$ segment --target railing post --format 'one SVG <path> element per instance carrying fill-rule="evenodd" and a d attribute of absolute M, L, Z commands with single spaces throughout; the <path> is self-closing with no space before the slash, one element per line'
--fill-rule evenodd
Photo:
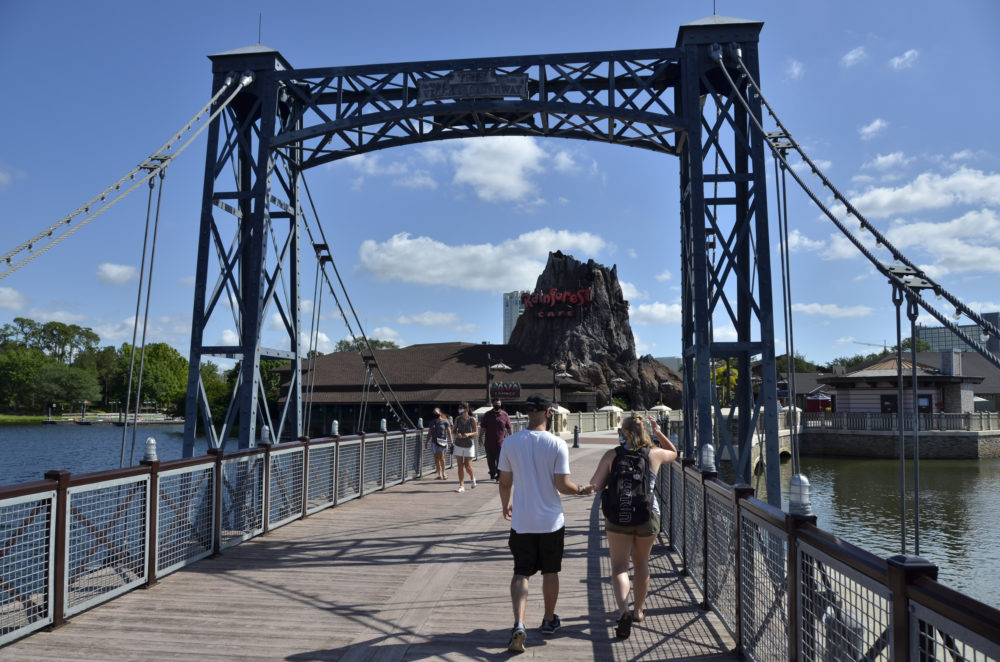
<path fill-rule="evenodd" d="M 224 451 L 220 448 L 207 449 L 207 454 L 215 457 L 213 473 L 214 474 L 213 507 L 212 557 L 216 556 L 220 554 L 221 544 L 223 489 L 223 482 L 224 480 L 222 462 Z"/>
<path fill-rule="evenodd" d="M 911 659 L 910 640 L 910 622 L 908 587 L 917 577 L 926 576 L 936 580 L 938 572 L 937 566 L 918 556 L 900 554 L 887 558 L 887 584 L 891 592 L 892 608 L 892 625 L 893 659 L 906 660 Z"/>
<path fill-rule="evenodd" d="M 743 653 L 742 640 L 743 619 L 741 606 L 743 602 L 742 559 L 742 538 L 741 513 L 742 501 L 754 495 L 754 490 L 751 486 L 744 484 L 734 485 L 732 490 L 734 521 L 734 530 L 736 534 L 734 573 L 734 578 L 736 589 L 736 619 L 734 637 L 736 644 L 736 653 L 742 657 Z"/>
<path fill-rule="evenodd" d="M 388 458 L 387 454 L 388 450 L 387 441 L 387 433 L 384 429 L 381 433 L 381 439 L 382 451 L 381 455 L 382 459 L 381 466 L 381 476 L 380 489 L 384 491 L 386 488 L 386 482 Z"/>
<path fill-rule="evenodd" d="M 158 541 L 158 514 L 159 480 L 160 460 L 142 460 L 139 464 L 150 467 L 150 475 L 148 501 L 149 528 L 147 537 L 148 553 L 147 580 L 145 587 L 149 588 L 156 584 L 156 576 Z"/>
<path fill-rule="evenodd" d="M 788 646 L 789 662 L 795 662 L 798 658 L 798 651 L 803 621 L 799 604 L 799 567 L 797 555 L 799 531 L 804 524 L 816 525 L 818 518 L 814 515 L 808 515 L 788 514 L 786 518 L 786 529 L 788 536 L 787 556 L 788 560 L 788 578 L 787 591 L 788 599 L 789 637 Z"/>
<path fill-rule="evenodd" d="M 271 483 L 272 479 L 271 470 L 271 457 L 272 443 L 262 443 L 258 445 L 263 447 L 264 461 L 264 467 L 263 474 L 264 478 L 263 493 L 262 520 L 262 535 L 267 535 L 269 531 L 269 521 L 270 501 Z"/>
<path fill-rule="evenodd" d="M 700 499 L 702 511 L 702 524 L 700 534 L 702 550 L 702 561 L 700 570 L 702 579 L 701 583 L 703 594 L 703 599 L 701 605 L 702 609 L 706 610 L 710 609 L 708 573 L 709 560 L 708 539 L 708 502 L 706 483 L 717 478 L 717 472 L 713 471 L 701 471 L 700 490 Z"/>
<path fill-rule="evenodd" d="M 52 559 L 53 602 L 51 606 L 53 621 L 50 629 L 58 628 L 65 623 L 65 613 L 67 554 L 68 518 L 67 490 L 71 474 L 67 471 L 61 470 L 53 470 L 45 473 L 45 478 L 56 481 L 56 506 L 53 514 L 55 530 L 54 543 L 55 547 Z"/>
<path fill-rule="evenodd" d="M 303 469 L 301 518 L 305 519 L 309 513 L 307 511 L 308 505 L 310 466 L 310 438 L 306 436 L 299 437 L 299 441 L 304 442 L 303 457 Z"/>
<path fill-rule="evenodd" d="M 362 431 L 360 435 L 359 466 L 359 493 L 358 498 L 363 498 L 365 494 L 365 467 L 366 445 L 366 433 Z"/>

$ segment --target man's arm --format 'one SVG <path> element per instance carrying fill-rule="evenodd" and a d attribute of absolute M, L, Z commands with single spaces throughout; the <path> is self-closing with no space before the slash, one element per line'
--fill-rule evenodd
<path fill-rule="evenodd" d="M 499 489 L 503 515 L 508 521 L 512 519 L 512 505 L 511 501 L 513 482 L 513 472 L 500 470 Z"/>
<path fill-rule="evenodd" d="M 593 487 L 589 485 L 577 485 L 568 474 L 554 474 L 554 483 L 558 492 L 567 495 L 576 495 L 593 494 Z"/>

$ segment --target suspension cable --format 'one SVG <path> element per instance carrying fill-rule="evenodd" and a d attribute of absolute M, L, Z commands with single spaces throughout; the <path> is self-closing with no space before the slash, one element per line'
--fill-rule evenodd
<path fill-rule="evenodd" d="M 373 378 L 374 385 L 388 406 L 392 415 L 401 425 L 405 424 L 409 430 L 416 427 L 409 417 L 392 388 L 381 367 L 376 353 L 365 333 L 345 287 L 336 264 L 329 253 L 329 245 L 326 240 L 325 232 L 320 221 L 310 189 L 304 177 L 301 178 L 316 222 L 321 241 L 316 242 L 308 222 L 305 223 L 308 235 L 314 246 L 323 246 L 328 252 L 329 261 L 355 321 L 360 335 L 372 358 L 374 366 L 384 383 L 388 395 L 383 390 L 378 379 Z M 357 338 L 330 280 L 324 268 L 323 274 L 329 289 L 332 294 L 351 337 L 356 342 Z"/>
<path fill-rule="evenodd" d="M 172 153 L 167 153 L 175 143 L 181 140 L 201 118 L 230 88 L 235 80 L 233 76 L 228 77 L 212 99 L 179 131 L 157 151 L 95 197 L 52 225 L 1 256 L 0 261 L 10 266 L 0 274 L 0 280 L 16 271 L 57 245 L 101 215 L 160 172 L 192 143 L 232 101 L 242 89 L 253 81 L 252 75 L 248 73 L 240 77 L 235 87 L 221 105 Z M 29 254 L 15 263 L 12 258 L 23 250 Z M 81 214 L 87 215 L 72 227 L 66 228 Z M 131 181 L 135 183 L 122 192 L 121 188 Z M 36 250 L 35 245 L 43 241 L 47 242 Z"/>
<path fill-rule="evenodd" d="M 994 366 L 1000 368 L 1000 359 L 979 342 L 969 336 L 918 294 L 920 289 L 931 289 L 938 296 L 946 299 L 955 306 L 956 313 L 966 315 L 992 336 L 1000 336 L 1000 329 L 977 314 L 941 286 L 932 280 L 894 247 L 850 203 L 832 184 L 793 139 L 763 95 L 744 64 L 737 48 L 736 59 L 742 71 L 741 78 L 747 80 L 793 148 L 810 168 L 834 194 L 835 198 L 844 205 L 849 214 L 859 219 L 863 228 L 869 230 L 876 237 L 877 245 L 884 245 L 905 268 L 884 265 L 827 207 L 807 185 L 770 140 L 765 140 L 774 156 L 782 162 L 802 189 L 813 202 L 842 233 L 890 282 L 898 285 L 922 308 L 975 350 Z M 740 102 L 744 107 L 756 128 L 763 136 L 768 135 L 722 61 L 722 48 L 713 49 L 713 55 Z"/>
<path fill-rule="evenodd" d="M 900 554 L 906 554 L 906 494 L 905 487 L 906 483 L 905 474 L 905 422 L 903 405 L 904 397 L 902 369 L 901 306 L 904 299 L 903 290 L 894 284 L 892 290 L 892 299 L 895 309 L 896 333 L 897 389 L 897 419 L 899 454 L 900 521 L 900 534 L 901 538 L 900 549 Z"/>

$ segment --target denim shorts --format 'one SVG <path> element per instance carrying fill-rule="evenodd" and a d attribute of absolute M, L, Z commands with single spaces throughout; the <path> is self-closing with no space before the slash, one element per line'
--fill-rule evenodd
<path fill-rule="evenodd" d="M 561 563 L 563 555 L 565 526 L 554 532 L 546 533 L 530 533 L 520 534 L 511 528 L 508 544 L 514 558 L 514 574 L 529 577 L 537 572 L 544 574 L 561 572 Z"/>

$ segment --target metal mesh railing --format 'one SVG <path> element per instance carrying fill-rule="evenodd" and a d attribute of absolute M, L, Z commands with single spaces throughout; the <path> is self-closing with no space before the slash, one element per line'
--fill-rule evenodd
<path fill-rule="evenodd" d="M 422 475 L 421 463 L 423 455 L 423 438 L 420 430 L 413 430 L 407 432 L 405 436 L 404 450 L 405 456 L 405 477 L 407 480 L 416 478 Z"/>
<path fill-rule="evenodd" d="M 924 660 L 996 662 L 1000 659 L 1000 642 L 975 633 L 955 622 L 918 603 L 910 602 L 911 659 Z"/>
<path fill-rule="evenodd" d="M 701 487 L 699 478 L 690 474 L 685 474 L 686 489 L 684 493 L 684 524 L 685 528 L 684 545 L 684 558 L 685 566 L 694 582 L 699 588 L 703 589 L 702 583 L 701 570 L 703 563 L 703 543 L 702 539 L 703 523 L 703 509 Z"/>
<path fill-rule="evenodd" d="M 304 481 L 304 457 L 305 451 L 303 447 L 273 450 L 270 456 L 270 470 L 268 516 L 269 528 L 274 529 L 302 516 Z"/>
<path fill-rule="evenodd" d="M 376 437 L 363 440 L 364 450 L 364 459 L 362 493 L 367 494 L 383 488 L 383 468 L 385 457 L 385 449 L 383 437 Z"/>
<path fill-rule="evenodd" d="M 147 542 L 148 520 L 147 501 L 149 475 L 118 479 L 68 488 L 67 567 L 65 596 L 66 614 L 70 615 L 96 605 L 145 582 L 147 570 Z"/>
<path fill-rule="evenodd" d="M 222 460 L 222 507 L 220 539 L 220 547 L 224 549 L 263 532 L 264 459 L 262 455 L 253 455 Z"/>
<path fill-rule="evenodd" d="M 384 487 L 400 484 L 403 480 L 404 437 L 402 433 L 387 435 L 385 442 L 385 474 Z"/>
<path fill-rule="evenodd" d="M 55 492 L 47 491 L 20 497 L 0 500 L 0 645 L 52 623 L 51 602 L 51 583 L 54 524 Z"/>
<path fill-rule="evenodd" d="M 308 490 L 306 507 L 309 514 L 313 513 L 333 505 L 335 501 L 336 477 L 336 445 L 333 441 L 321 444 L 313 445 L 309 447 L 309 463 Z"/>
<path fill-rule="evenodd" d="M 682 551 L 684 506 L 683 497 L 683 485 L 684 475 L 682 466 L 678 462 L 669 464 L 670 474 L 670 490 L 671 494 L 670 505 L 670 529 L 669 533 L 672 546 L 676 549 Z"/>
<path fill-rule="evenodd" d="M 742 620 L 742 648 L 748 659 L 757 661 L 788 660 L 789 634 L 787 535 L 747 511 L 741 511 L 740 530 L 741 590 L 740 609 Z"/>
<path fill-rule="evenodd" d="M 354 440 L 346 442 L 339 442 L 337 457 L 337 502 L 341 503 L 361 496 L 361 440 Z"/>
<path fill-rule="evenodd" d="M 891 647 L 891 593 L 888 588 L 865 576 L 807 544 L 800 542 L 798 551 L 800 630 L 800 644 L 803 658 L 835 662 L 889 660 L 895 659 Z"/>
<path fill-rule="evenodd" d="M 196 466 L 164 471 L 159 474 L 157 517 L 157 545 L 156 568 L 158 575 L 164 575 L 211 554 L 212 550 L 214 525 L 214 461 Z"/>
<path fill-rule="evenodd" d="M 731 634 L 735 634 L 738 616 L 736 571 L 737 551 L 737 534 L 735 514 L 732 500 L 709 489 L 706 493 L 707 565 L 706 594 L 709 602 L 715 609 Z"/>

